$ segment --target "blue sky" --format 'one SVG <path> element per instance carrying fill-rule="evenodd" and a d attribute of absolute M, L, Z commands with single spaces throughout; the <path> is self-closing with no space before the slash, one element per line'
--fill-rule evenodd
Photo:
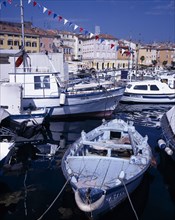
<path fill-rule="evenodd" d="M 103 0 L 31 0 L 31 4 L 28 4 L 28 0 L 23 0 L 24 8 L 24 21 L 32 21 L 34 26 L 50 29 L 54 29 L 72 31 L 74 26 L 68 26 L 69 22 L 90 32 L 95 33 L 95 26 L 99 26 L 101 33 L 110 34 L 120 39 L 126 39 L 139 40 L 144 43 L 161 42 L 170 41 L 175 42 L 175 0 Z M 3 2 L 9 0 L 0 0 L 1 6 L 0 15 L 0 19 L 9 21 L 20 22 L 20 10 L 19 6 L 20 0 L 12 0 L 12 5 L 8 4 L 4 5 Z M 65 25 L 63 21 L 59 22 L 57 18 L 53 18 L 54 13 L 69 21 Z M 43 13 L 43 7 L 47 8 L 47 12 Z M 52 15 L 48 15 L 48 10 L 52 11 Z M 34 1 L 38 4 L 33 6 Z"/>

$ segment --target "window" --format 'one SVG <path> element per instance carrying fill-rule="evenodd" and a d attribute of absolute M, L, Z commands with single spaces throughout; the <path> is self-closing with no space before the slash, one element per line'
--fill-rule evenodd
<path fill-rule="evenodd" d="M 3 39 L 0 39 L 0 45 L 3 45 Z"/>
<path fill-rule="evenodd" d="M 8 40 L 8 45 L 13 45 L 13 41 L 12 40 Z"/>
<path fill-rule="evenodd" d="M 134 86 L 134 89 L 137 90 L 147 90 L 147 85 L 138 85 Z"/>
<path fill-rule="evenodd" d="M 32 42 L 32 47 L 37 47 L 37 43 L 36 42 Z"/>
<path fill-rule="evenodd" d="M 156 86 L 158 85 L 150 85 L 150 90 L 157 91 L 160 89 Z"/>
<path fill-rule="evenodd" d="M 19 46 L 19 41 L 15 40 L 14 42 L 14 46 Z"/>
<path fill-rule="evenodd" d="M 26 46 L 31 47 L 31 42 L 27 41 L 26 44 Z"/>
<path fill-rule="evenodd" d="M 50 89 L 50 76 L 48 75 L 46 76 L 34 76 L 34 89 L 37 89 L 35 90 L 40 89 Z"/>

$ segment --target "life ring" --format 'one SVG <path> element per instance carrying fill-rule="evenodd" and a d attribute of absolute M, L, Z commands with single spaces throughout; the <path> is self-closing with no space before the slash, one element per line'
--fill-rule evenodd
<path fill-rule="evenodd" d="M 96 202 L 88 204 L 85 204 L 80 197 L 78 190 L 76 190 L 75 193 L 75 200 L 77 205 L 80 209 L 81 210 L 85 212 L 91 212 L 95 210 L 101 206 L 104 201 L 105 197 L 105 194 L 102 195 Z"/>
<path fill-rule="evenodd" d="M 19 56 L 15 63 L 15 67 L 18 67 L 22 64 L 23 60 L 23 55 Z"/>

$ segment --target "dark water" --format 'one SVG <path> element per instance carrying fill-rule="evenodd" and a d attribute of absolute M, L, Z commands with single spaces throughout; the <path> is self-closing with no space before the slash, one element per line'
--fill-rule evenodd
<path fill-rule="evenodd" d="M 55 155 L 50 157 L 45 154 L 47 149 L 50 150 L 50 145 L 46 144 L 44 148 L 36 143 L 43 151 L 43 155 L 38 155 L 34 147 L 26 142 L 24 146 L 19 145 L 17 152 L 11 162 L 13 165 L 11 168 L 7 167 L 0 177 L 0 220 L 22 220 L 26 219 L 33 220 L 45 219 L 53 220 L 66 219 L 70 220 L 77 219 L 83 220 L 87 218 L 79 210 L 76 206 L 72 191 L 67 184 L 62 192 L 65 181 L 60 166 L 62 156 L 69 145 L 80 136 L 81 130 L 89 131 L 101 124 L 101 119 L 83 119 L 85 120 L 73 121 L 50 122 L 50 126 L 46 131 L 46 135 L 37 134 L 32 139 L 33 142 L 38 140 L 42 141 L 48 139 L 50 143 L 57 147 L 62 146 L 58 150 Z M 168 110 L 171 106 L 158 106 L 120 105 L 113 117 L 133 121 L 138 131 L 143 135 L 148 135 L 149 141 L 154 157 L 154 163 L 145 175 L 141 184 L 131 196 L 131 199 L 139 220 L 175 220 L 175 162 L 168 156 L 164 152 L 160 151 L 157 145 L 157 140 L 162 137 L 160 125 L 160 118 L 164 112 Z M 137 219 L 127 199 L 115 209 L 100 219 L 106 220 L 107 219 L 113 220 L 114 219 L 131 220 Z M 18 136 L 18 142 L 24 139 Z"/>

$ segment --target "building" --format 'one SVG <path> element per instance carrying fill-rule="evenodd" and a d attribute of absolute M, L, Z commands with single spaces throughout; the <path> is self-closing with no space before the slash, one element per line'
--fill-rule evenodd
<path fill-rule="evenodd" d="M 119 40 L 111 35 L 103 34 L 101 34 L 97 36 L 93 36 L 92 38 L 84 38 L 82 43 L 83 43 L 82 49 L 83 48 L 82 52 L 83 60 L 89 68 L 95 68 L 96 70 L 111 69 L 116 68 L 116 46 L 118 41 Z"/>
<path fill-rule="evenodd" d="M 4 22 L 0 21 L 0 49 L 12 49 L 17 50 L 21 48 L 23 43 L 22 35 L 21 30 L 21 24 L 19 23 L 8 22 Z M 31 52 L 34 53 L 39 52 L 40 49 L 39 36 L 36 32 L 36 29 L 32 27 L 32 23 L 30 22 L 25 22 L 24 25 L 24 29 L 25 37 L 24 42 L 25 40 L 25 48 L 27 52 Z"/>

